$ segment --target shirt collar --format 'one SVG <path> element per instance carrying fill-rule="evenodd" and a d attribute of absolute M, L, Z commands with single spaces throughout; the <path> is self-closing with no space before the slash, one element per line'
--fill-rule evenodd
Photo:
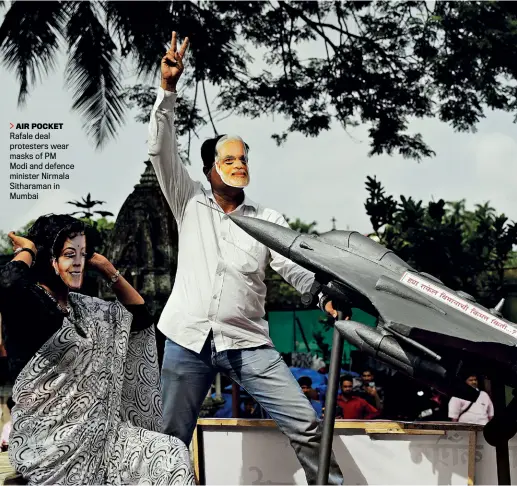
<path fill-rule="evenodd" d="M 247 195 L 245 191 L 244 194 L 244 200 L 242 204 L 235 209 L 237 210 L 242 207 L 246 206 L 251 207 L 256 211 L 258 210 L 258 204 L 250 198 Z M 211 188 L 209 189 L 205 189 L 206 194 L 211 200 L 217 204 Z"/>

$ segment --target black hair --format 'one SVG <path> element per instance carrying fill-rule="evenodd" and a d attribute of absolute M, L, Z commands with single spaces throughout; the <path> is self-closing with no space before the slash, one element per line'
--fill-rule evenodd
<path fill-rule="evenodd" d="M 201 156 L 203 163 L 203 172 L 207 176 L 213 165 L 216 152 L 216 146 L 218 141 L 226 135 L 224 134 L 213 138 L 209 139 L 204 142 L 201 147 Z"/>
<path fill-rule="evenodd" d="M 33 275 L 36 281 L 47 285 L 51 288 L 63 285 L 60 277 L 56 275 L 52 263 L 53 258 L 58 258 L 66 240 L 79 234 L 85 234 L 87 243 L 87 260 L 95 253 L 94 246 L 97 238 L 93 229 L 90 225 L 67 214 L 50 214 L 39 217 L 29 229 L 26 237 L 35 244 L 37 251 L 36 261 L 33 267 Z"/>
<path fill-rule="evenodd" d="M 352 375 L 348 375 L 348 374 L 346 375 L 342 375 L 340 378 L 340 385 L 342 385 L 344 381 L 350 381 L 353 385 L 353 379 Z"/>
<path fill-rule="evenodd" d="M 15 404 L 14 400 L 13 399 L 10 395 L 7 401 L 7 406 L 9 410 L 10 411 L 11 411 Z"/>
<path fill-rule="evenodd" d="M 479 372 L 478 374 L 475 370 L 469 369 L 471 370 L 466 370 L 462 371 L 461 375 L 464 381 L 465 381 L 471 377 L 475 377 L 478 381 L 481 381 L 481 378 Z"/>
<path fill-rule="evenodd" d="M 203 163 L 203 173 L 207 176 L 213 166 L 215 157 L 217 155 L 216 150 L 216 146 L 220 139 L 227 136 L 225 133 L 214 138 L 208 139 L 202 144 L 201 149 L 201 156 Z M 249 151 L 249 146 L 245 142 L 246 151 Z"/>
<path fill-rule="evenodd" d="M 310 377 L 306 376 L 303 376 L 298 379 L 299 387 L 306 386 L 310 388 L 312 385 L 312 380 Z"/>

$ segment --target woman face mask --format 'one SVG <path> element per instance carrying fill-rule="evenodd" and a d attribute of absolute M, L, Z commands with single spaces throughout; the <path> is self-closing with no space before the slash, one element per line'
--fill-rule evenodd
<path fill-rule="evenodd" d="M 71 238 L 67 238 L 65 242 L 58 258 L 53 260 L 52 264 L 56 273 L 61 279 L 67 287 L 73 290 L 79 290 L 82 286 L 86 261 L 86 238 L 84 234 L 80 234 Z"/>
<path fill-rule="evenodd" d="M 217 172 L 225 184 L 232 187 L 242 188 L 247 186 L 250 180 L 247 155 L 245 146 L 241 141 L 235 140 L 228 140 L 219 147 L 218 154 L 215 163 L 215 167 Z"/>

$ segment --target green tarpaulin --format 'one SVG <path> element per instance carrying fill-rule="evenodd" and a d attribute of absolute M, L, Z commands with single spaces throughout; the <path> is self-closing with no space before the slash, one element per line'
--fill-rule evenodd
<path fill-rule="evenodd" d="M 325 318 L 326 314 L 318 310 L 304 310 L 302 311 L 292 311 L 268 312 L 268 318 L 270 335 L 278 351 L 282 353 L 300 352 L 301 353 L 310 352 L 319 356 L 322 356 L 321 350 L 314 337 L 315 333 L 321 333 L 323 342 L 331 346 L 333 329 L 325 330 L 325 325 L 320 321 Z M 372 327 L 376 326 L 376 319 L 372 316 L 358 309 L 353 309 L 352 319 Z M 344 356 L 347 363 L 350 359 L 350 351 L 357 349 L 346 342 L 344 343 Z"/>

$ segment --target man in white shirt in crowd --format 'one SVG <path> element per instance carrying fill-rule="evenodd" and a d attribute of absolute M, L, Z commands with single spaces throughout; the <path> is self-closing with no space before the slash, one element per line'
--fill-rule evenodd
<path fill-rule="evenodd" d="M 488 394 L 481 390 L 476 402 L 470 402 L 456 397 L 452 397 L 449 403 L 449 418 L 454 422 L 458 422 L 485 425 L 494 417 L 494 409 L 493 404 Z M 473 374 L 466 378 L 466 383 L 474 388 L 478 389 L 478 377 Z"/>
<path fill-rule="evenodd" d="M 179 249 L 177 271 L 173 290 L 157 326 L 166 337 L 162 374 L 164 432 L 190 443 L 202 403 L 218 371 L 225 373 L 238 383 L 266 410 L 289 440 L 305 472 L 309 484 L 316 484 L 321 433 L 319 421 L 313 408 L 270 339 L 267 322 L 263 319 L 266 293 L 265 272 L 267 263 L 301 293 L 308 291 L 314 280 L 314 275 L 258 242 L 232 223 L 227 214 L 233 212 L 288 226 L 282 215 L 251 200 L 244 192 L 250 177 L 248 166 L 248 147 L 239 136 L 222 136 L 206 141 L 201 148 L 205 174 L 210 185 L 210 190 L 191 179 L 178 154 L 174 117 L 177 82 L 183 70 L 183 59 L 188 43 L 186 38 L 178 52 L 176 46 L 176 33 L 173 33 L 171 47 L 163 58 L 161 65 L 162 82 L 151 115 L 149 129 L 149 154 L 163 193 L 177 222 L 179 234 Z M 332 454 L 328 484 L 342 484 L 344 479 Z M 337 313 L 329 300 L 323 297 L 320 306 L 335 317 Z"/>

